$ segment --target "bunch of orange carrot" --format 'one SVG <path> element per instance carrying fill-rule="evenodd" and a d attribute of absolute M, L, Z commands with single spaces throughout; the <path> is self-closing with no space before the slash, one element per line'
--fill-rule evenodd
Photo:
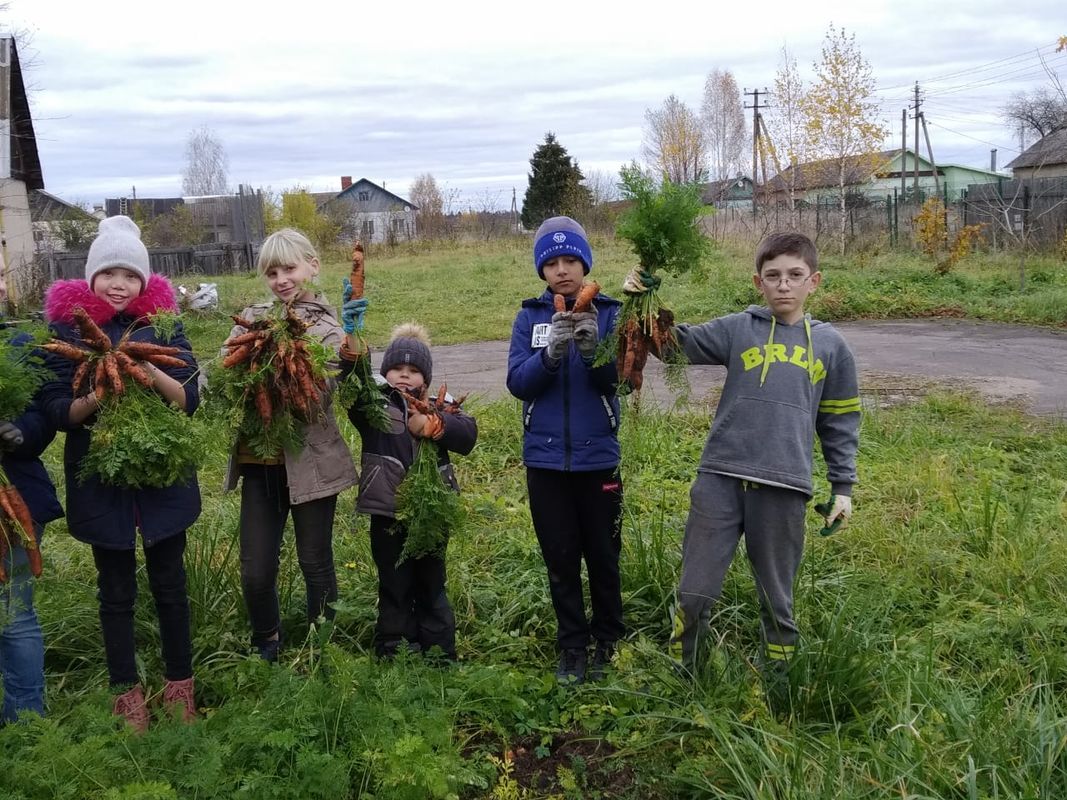
<path fill-rule="evenodd" d="M 431 438 L 422 438 L 419 443 L 415 459 L 397 490 L 396 501 L 396 518 L 405 525 L 407 536 L 399 561 L 443 553 L 452 532 L 463 523 L 463 510 L 459 496 L 444 480 L 438 466 L 439 447 Z M 404 397 L 410 413 L 421 413 L 440 422 L 440 414 L 459 414 L 466 395 L 453 399 L 448 396 L 446 384 L 442 384 L 435 398 L 431 399 L 405 392 Z"/>
<path fill-rule="evenodd" d="M 39 577 L 42 572 L 42 562 L 34 531 L 33 521 L 29 510 L 23 498 L 14 485 L 10 483 L 6 475 L 0 469 L 0 582 L 6 582 L 7 578 L 5 566 L 7 555 L 13 543 L 21 543 L 27 553 L 30 570 L 34 577 Z"/>
<path fill-rule="evenodd" d="M 76 308 L 72 314 L 85 347 L 54 339 L 40 346 L 46 350 L 78 363 L 72 379 L 73 396 L 80 396 L 88 381 L 98 401 L 110 396 L 117 397 L 123 395 L 126 387 L 124 379 L 129 378 L 149 389 L 153 389 L 153 382 L 141 362 L 147 362 L 157 366 L 184 367 L 187 363 L 178 357 L 181 349 L 148 342 L 131 341 L 125 336 L 116 346 L 83 308 Z"/>
<path fill-rule="evenodd" d="M 295 315 L 291 306 L 286 304 L 282 318 L 269 316 L 253 321 L 234 315 L 233 319 L 245 332 L 234 335 L 223 344 L 229 351 L 222 363 L 223 368 L 244 372 L 249 378 L 245 397 L 250 397 L 262 423 L 268 426 L 279 409 L 291 410 L 300 422 L 309 422 L 321 409 L 321 400 L 326 387 L 326 373 L 320 354 L 313 354 L 311 349 L 316 343 L 306 335 L 308 325 Z"/>

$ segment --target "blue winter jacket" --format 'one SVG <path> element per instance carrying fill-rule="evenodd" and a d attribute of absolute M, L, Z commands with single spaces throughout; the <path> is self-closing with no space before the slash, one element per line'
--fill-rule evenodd
<path fill-rule="evenodd" d="M 617 373 L 614 361 L 598 367 L 588 366 L 572 343 L 567 357 L 554 369 L 547 365 L 543 355 L 554 310 L 552 292 L 548 289 L 539 297 L 525 300 L 514 322 L 508 360 L 507 387 L 512 394 L 523 401 L 524 446 L 523 461 L 529 467 L 576 472 L 615 468 L 619 465 L 620 451 L 617 435 L 619 404 L 616 394 Z M 594 301 L 598 314 L 598 325 L 601 340 L 614 329 L 621 302 L 599 293 Z"/>
<path fill-rule="evenodd" d="M 41 389 L 42 406 L 51 423 L 66 433 L 64 463 L 68 530 L 76 539 L 106 549 L 122 550 L 135 548 L 138 527 L 146 547 L 189 528 L 201 513 L 201 498 L 195 473 L 186 480 L 167 487 L 126 488 L 104 484 L 94 475 L 80 476 L 81 462 L 87 453 L 91 439 L 91 427 L 69 425 L 69 409 L 73 400 L 71 386 L 74 368 L 72 361 L 50 353 L 45 363 L 55 377 Z M 53 335 L 67 342 L 76 343 L 81 341 L 77 328 L 70 323 L 70 311 L 79 305 L 85 308 L 114 343 L 130 330 L 129 339 L 178 347 L 186 367 L 159 367 L 164 372 L 184 385 L 186 394 L 185 413 L 192 414 L 198 406 L 197 365 L 180 322 L 169 342 L 160 341 L 144 315 L 160 310 L 176 310 L 172 287 L 162 276 L 152 274 L 145 292 L 123 312 L 115 313 L 96 300 L 84 281 L 59 281 L 50 288 L 45 304 Z M 85 422 L 91 425 L 96 415 Z"/>
<path fill-rule="evenodd" d="M 24 500 L 35 523 L 43 525 L 63 516 L 63 510 L 58 500 L 54 485 L 39 457 L 54 439 L 56 429 L 49 422 L 39 406 L 39 398 L 35 397 L 29 408 L 20 416 L 11 421 L 23 434 L 23 444 L 14 450 L 0 456 L 0 465 Z M 17 346 L 28 344 L 33 338 L 22 332 L 11 337 L 11 343 Z"/>

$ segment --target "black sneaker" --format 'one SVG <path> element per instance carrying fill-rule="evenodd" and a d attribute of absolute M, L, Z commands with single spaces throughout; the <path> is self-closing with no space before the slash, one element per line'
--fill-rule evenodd
<path fill-rule="evenodd" d="M 569 648 L 561 651 L 556 676 L 557 681 L 564 683 L 572 682 L 580 684 L 584 682 L 587 663 L 587 651 L 583 648 Z"/>
<path fill-rule="evenodd" d="M 265 661 L 269 663 L 274 663 L 278 662 L 281 646 L 280 638 L 254 643 L 259 656 Z"/>
<path fill-rule="evenodd" d="M 590 681 L 600 681 L 604 676 L 605 672 L 610 666 L 615 650 L 615 646 L 613 642 L 597 642 L 594 651 L 591 665 L 589 671 L 588 677 Z"/>

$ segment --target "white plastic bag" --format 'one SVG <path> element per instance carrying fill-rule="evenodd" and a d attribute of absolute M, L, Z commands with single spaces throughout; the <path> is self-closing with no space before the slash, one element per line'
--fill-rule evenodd
<path fill-rule="evenodd" d="M 188 298 L 188 307 L 193 310 L 214 310 L 218 308 L 219 300 L 218 295 L 217 284 L 213 283 L 201 283 L 193 294 Z"/>

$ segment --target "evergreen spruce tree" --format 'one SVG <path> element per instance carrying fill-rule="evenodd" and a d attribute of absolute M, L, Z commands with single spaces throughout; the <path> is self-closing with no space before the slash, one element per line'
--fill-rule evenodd
<path fill-rule="evenodd" d="M 535 229 L 547 218 L 558 215 L 581 216 L 583 210 L 590 206 L 591 200 L 588 189 L 581 184 L 583 176 L 576 162 L 572 161 L 565 148 L 557 142 L 554 132 L 547 132 L 544 143 L 536 148 L 530 161 L 531 168 L 521 214 L 521 220 L 524 227 L 529 230 Z"/>

